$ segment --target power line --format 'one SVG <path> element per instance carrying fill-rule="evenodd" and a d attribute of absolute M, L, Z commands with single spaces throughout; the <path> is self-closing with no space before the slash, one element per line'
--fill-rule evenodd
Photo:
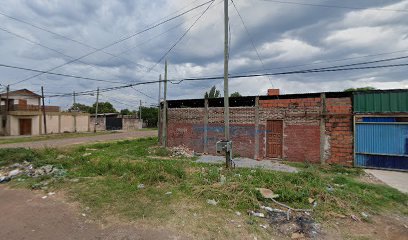
<path fill-rule="evenodd" d="M 74 39 L 58 33 L 52 31 L 47 29 L 44 27 L 37 25 L 31 23 L 25 20 L 14 17 L 6 14 L 0 11 L 0 15 L 21 23 L 23 23 L 35 28 L 46 32 L 59 37 L 76 43 L 94 50 L 98 49 L 88 44 Z M 148 67 L 137 63 L 127 58 L 121 57 L 117 54 L 112 54 L 112 53 L 102 50 L 100 51 L 111 56 L 114 58 L 122 58 L 123 59 L 145 68 L 148 69 Z M 167 17 L 179 12 L 191 5 L 199 1 L 200 0 L 195 0 L 195 1 L 179 10 L 172 13 L 163 18 L 159 19 L 159 21 L 166 18 Z"/>
<path fill-rule="evenodd" d="M 93 51 L 65 63 L 52 68 L 45 72 L 47 72 L 52 71 L 61 67 L 77 61 L 98 52 L 122 42 L 141 34 L 155 28 L 173 20 L 182 16 L 194 10 L 204 6 L 214 1 L 215 0 L 211 0 L 196 6 L 173 17 L 167 19 L 151 26 L 144 29 L 136 33 L 116 41 L 101 48 L 99 48 Z M 30 80 L 31 79 L 40 75 L 41 75 L 45 73 L 40 73 L 33 76 L 24 79 L 14 83 L 10 84 L 11 85 L 19 84 L 19 83 Z"/>
<path fill-rule="evenodd" d="M 334 67 L 330 69 L 311 69 L 295 71 L 284 72 L 270 73 L 254 74 L 248 75 L 237 75 L 229 76 L 230 79 L 245 78 L 263 77 L 268 75 L 272 76 L 283 75 L 299 74 L 308 73 L 319 73 L 328 72 L 347 71 L 356 70 L 371 69 L 375 69 L 397 67 L 408 66 L 408 62 L 403 64 L 382 65 L 372 66 L 359 67 L 345 68 L 336 68 Z M 99 90 L 103 92 L 107 92 L 140 85 L 154 84 L 160 82 L 164 82 L 165 80 L 156 80 L 154 81 L 150 81 L 120 86 L 101 89 Z M 179 80 L 180 82 L 187 81 L 202 81 L 222 79 L 223 75 L 218 77 L 204 78 L 187 78 Z M 85 95 L 94 94 L 95 90 L 85 91 L 76 93 L 76 96 L 81 95 Z M 47 97 L 61 97 L 72 96 L 72 93 L 68 93 L 61 95 L 51 95 Z"/>
<path fill-rule="evenodd" d="M 266 71 L 273 70 L 284 69 L 291 68 L 308 66 L 322 64 L 335 62 L 339 62 L 343 61 L 359 59 L 364 58 L 381 56 L 385 55 L 389 55 L 404 52 L 408 52 L 408 49 L 404 50 L 391 52 L 387 52 L 375 54 L 361 56 L 355 57 L 346 58 L 329 60 L 325 61 L 321 60 L 320 61 L 306 64 L 300 64 L 296 65 L 279 67 L 271 68 L 266 69 Z M 262 69 L 260 70 L 254 70 L 236 73 L 237 74 L 242 74 L 254 72 L 258 72 L 264 70 Z"/>
<path fill-rule="evenodd" d="M 74 57 L 68 55 L 56 49 L 49 47 L 38 42 L 32 41 L 32 40 L 28 38 L 13 32 L 4 28 L 0 27 L 0 31 L 1 30 L 14 36 L 18 38 L 22 39 L 26 41 L 44 48 L 57 53 L 68 58 L 74 59 Z M 98 66 L 81 61 L 77 61 L 79 62 L 86 65 L 90 66 L 94 68 L 99 68 L 99 70 L 101 70 L 106 73 L 108 73 L 108 72 Z M 119 82 L 118 83 L 122 84 L 125 82 Z"/>
<path fill-rule="evenodd" d="M 102 82 L 115 83 L 120 84 L 124 84 L 123 82 L 117 81 L 107 80 L 92 78 L 78 76 L 65 74 L 57 73 L 46 71 L 39 70 L 30 68 L 21 67 L 3 64 L 0 64 L 0 68 L 1 67 L 16 69 L 28 71 L 35 72 L 43 74 L 47 74 L 52 75 L 67 77 L 79 79 L 94 81 Z M 11 84 L 9 85 L 13 85 L 15 84 Z"/>
<path fill-rule="evenodd" d="M 333 8 L 345 9 L 360 10 L 366 10 L 383 11 L 387 11 L 403 13 L 408 13 L 408 10 L 404 9 L 397 9 L 377 8 L 364 8 L 349 6 L 329 5 L 318 4 L 306 3 L 295 2 L 287 1 L 267 0 L 263 0 L 261 1 L 270 2 L 284 4 L 299 5 L 316 7 Z"/>
<path fill-rule="evenodd" d="M 198 17 L 190 26 L 180 37 L 170 48 L 170 49 L 167 50 L 160 58 L 150 69 L 150 70 L 154 69 L 157 65 L 159 63 L 165 58 L 178 43 L 182 40 L 195 25 L 201 18 L 209 9 L 215 1 L 216 0 L 211 0 L 211 2 L 207 7 Z"/>
<path fill-rule="evenodd" d="M 232 0 L 231 1 L 239 17 L 246 32 L 250 40 L 251 44 L 254 49 L 261 64 L 264 71 L 266 72 L 265 66 L 263 61 L 255 45 L 251 35 L 248 29 L 242 16 L 238 10 L 238 9 L 234 1 Z M 268 77 L 267 77 L 272 86 L 273 88 L 274 86 L 272 82 L 272 80 L 269 75 Z"/>
<path fill-rule="evenodd" d="M 132 87 L 131 87 L 133 90 L 151 99 L 156 100 L 156 99 L 151 96 L 148 95 L 139 90 Z"/>

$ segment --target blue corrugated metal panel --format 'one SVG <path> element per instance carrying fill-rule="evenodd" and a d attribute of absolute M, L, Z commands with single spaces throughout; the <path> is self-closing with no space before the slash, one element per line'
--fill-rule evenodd
<path fill-rule="evenodd" d="M 357 166 L 368 167 L 379 168 L 383 168 L 401 170 L 408 170 L 408 157 L 385 156 L 367 155 L 357 154 L 355 159 L 356 163 Z"/>
<path fill-rule="evenodd" d="M 378 123 L 374 124 L 357 124 L 356 129 L 356 152 L 361 153 L 383 154 L 404 155 L 408 155 L 408 149 L 407 145 L 408 137 L 408 125 L 398 124 L 385 124 Z"/>
<path fill-rule="evenodd" d="M 394 117 L 363 117 L 363 122 L 396 122 L 396 118 Z"/>

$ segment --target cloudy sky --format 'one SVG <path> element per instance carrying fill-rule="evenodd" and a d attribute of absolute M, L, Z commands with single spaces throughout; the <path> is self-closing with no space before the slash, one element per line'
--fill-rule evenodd
<path fill-rule="evenodd" d="M 38 73 L 0 67 L 0 89 L 4 92 L 4 85 L 11 84 L 11 90 L 22 88 L 38 91 L 44 86 L 46 95 L 86 91 L 123 85 L 129 83 L 157 80 L 164 71 L 163 61 L 158 62 L 170 48 L 186 32 L 209 5 L 205 5 L 142 33 L 139 32 L 206 2 L 209 0 L 69 0 L 2 0 L 0 6 L 0 64 L 29 68 L 47 71 L 77 58 L 84 57 L 79 60 L 55 69 L 51 72 L 112 81 L 121 83 L 101 82 L 43 74 L 20 83 L 13 85 Z M 234 0 L 248 30 L 246 31 L 233 5 L 229 5 L 231 35 L 230 58 L 230 74 L 277 72 L 334 66 L 408 56 L 408 0 L 346 0 L 342 1 L 326 0 L 284 0 L 280 1 L 258 0 Z M 243 95 L 264 95 L 269 87 L 280 88 L 282 93 L 294 93 L 328 91 L 339 91 L 351 87 L 371 86 L 382 89 L 399 88 L 408 88 L 408 66 L 391 68 L 358 70 L 343 72 L 313 73 L 266 77 L 230 79 L 230 92 L 238 91 Z M 185 36 L 167 55 L 169 78 L 174 80 L 191 77 L 223 75 L 223 0 L 216 0 Z M 102 93 L 100 101 L 111 101 L 117 109 L 138 107 L 140 99 L 144 105 L 156 104 L 158 100 L 158 83 Z M 179 84 L 168 84 L 169 99 L 201 98 L 206 90 L 215 84 L 219 90 L 223 88 L 223 80 L 183 82 Z M 47 104 L 58 105 L 66 108 L 72 104 L 72 97 L 62 97 L 46 98 Z M 92 104 L 96 96 L 77 96 L 77 102 Z M 408 59 L 402 59 L 370 65 L 405 64 Z M 258 59 L 256 48 L 263 63 Z M 101 51 L 94 50 L 110 46 Z"/>

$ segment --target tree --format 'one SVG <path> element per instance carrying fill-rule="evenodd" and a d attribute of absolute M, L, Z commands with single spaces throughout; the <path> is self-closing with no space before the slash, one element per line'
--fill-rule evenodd
<path fill-rule="evenodd" d="M 110 102 L 99 102 L 98 107 L 98 114 L 101 113 L 117 113 L 117 111 Z M 89 112 L 89 113 L 94 114 L 96 113 L 96 103 L 94 103 L 91 108 Z"/>
<path fill-rule="evenodd" d="M 142 118 L 145 124 L 146 122 L 147 126 L 148 127 L 157 127 L 158 117 L 158 108 L 150 107 L 143 107 L 141 108 L 142 114 Z"/>
<path fill-rule="evenodd" d="M 343 90 L 346 92 L 361 91 L 365 91 L 376 90 L 376 88 L 368 86 L 367 87 L 355 88 L 350 88 Z"/>
<path fill-rule="evenodd" d="M 135 115 L 133 112 L 128 109 L 122 109 L 120 112 L 121 115 Z"/>
<path fill-rule="evenodd" d="M 231 94 L 230 97 L 242 97 L 242 96 L 239 92 L 235 92 Z"/>
<path fill-rule="evenodd" d="M 204 97 L 207 98 L 216 98 L 221 97 L 220 91 L 216 89 L 216 86 L 213 86 L 210 90 L 209 92 L 206 92 Z"/>
<path fill-rule="evenodd" d="M 70 109 L 69 107 L 69 111 L 76 111 L 88 113 L 90 112 L 91 107 L 84 104 L 76 103 L 72 105 Z"/>

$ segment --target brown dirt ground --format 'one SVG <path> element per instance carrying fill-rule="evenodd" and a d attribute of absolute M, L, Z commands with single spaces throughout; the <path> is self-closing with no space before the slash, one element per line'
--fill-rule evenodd
<path fill-rule="evenodd" d="M 0 239 L 16 240 L 29 239 L 35 240 L 40 239 L 46 240 L 51 239 L 67 240 L 76 239 L 89 239 L 108 240 L 115 239 L 128 240 L 151 239 L 188 239 L 188 238 L 176 232 L 156 226 L 145 227 L 141 226 L 136 226 L 131 224 L 117 223 L 107 225 L 99 224 L 93 221 L 88 220 L 86 213 L 81 213 L 78 206 L 65 202 L 63 195 L 56 194 L 52 196 L 48 196 L 42 192 L 33 191 L 22 189 L 10 189 L 4 186 L 0 186 L 0 197 L 1 201 L 0 208 Z M 43 199 L 44 195 L 48 197 Z"/>
<path fill-rule="evenodd" d="M 140 138 L 157 136 L 157 130 L 153 130 L 151 131 L 135 131 L 123 132 L 101 135 L 93 136 L 89 136 L 74 138 L 55 139 L 40 141 L 5 144 L 0 144 L 0 148 L 20 148 L 18 147 L 27 148 L 34 148 L 59 147 L 63 147 L 82 144 L 90 144 L 98 142 L 103 142 L 119 140 L 135 139 Z"/>
<path fill-rule="evenodd" d="M 132 223 L 128 223 L 113 216 L 107 216 L 102 219 L 94 220 L 78 204 L 66 201 L 66 197 L 61 193 L 50 196 L 41 191 L 32 191 L 24 189 L 11 189 L 4 185 L 0 189 L 0 239 L 18 240 L 23 239 L 59 239 L 63 240 L 74 239 L 122 240 L 145 239 L 291 239 L 279 234 L 270 227 L 266 230 L 260 229 L 257 224 L 251 229 L 247 224 L 244 217 L 238 217 L 232 212 L 214 212 L 193 203 L 186 202 L 176 206 L 169 206 L 178 208 L 178 212 L 171 217 L 169 221 L 140 221 Z M 340 239 L 363 240 L 367 239 L 390 240 L 408 240 L 408 217 L 396 215 L 371 216 L 369 222 L 355 221 L 347 217 L 333 219 L 323 225 L 323 232 L 317 239 Z"/>

